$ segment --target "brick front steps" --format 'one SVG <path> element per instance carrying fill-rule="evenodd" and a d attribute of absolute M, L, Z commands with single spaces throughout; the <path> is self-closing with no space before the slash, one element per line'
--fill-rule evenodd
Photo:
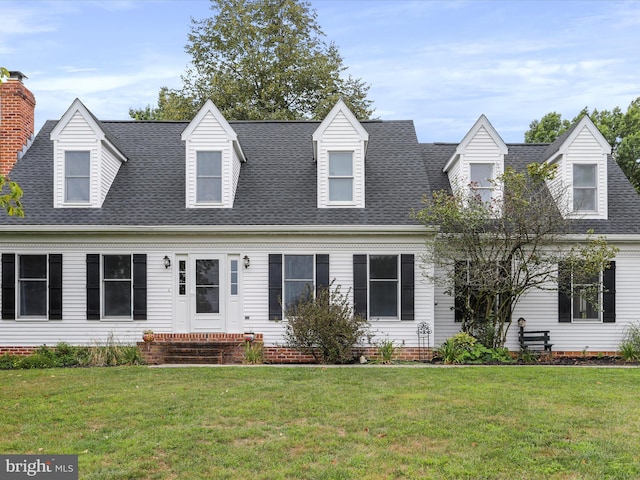
<path fill-rule="evenodd" d="M 238 364 L 243 362 L 244 354 L 245 334 L 213 333 L 199 333 L 175 334 L 155 333 L 153 342 L 139 342 L 138 344 L 147 364 Z M 263 343 L 263 334 L 253 334 L 253 343 Z"/>

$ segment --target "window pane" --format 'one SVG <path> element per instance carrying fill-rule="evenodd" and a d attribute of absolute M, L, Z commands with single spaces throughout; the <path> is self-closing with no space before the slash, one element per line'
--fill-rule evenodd
<path fill-rule="evenodd" d="M 352 201 L 353 197 L 353 180 L 348 178 L 333 178 L 329 180 L 329 201 Z"/>
<path fill-rule="evenodd" d="M 197 151 L 197 177 L 206 176 L 221 176 L 221 151 Z"/>
<path fill-rule="evenodd" d="M 219 286 L 219 261 L 214 259 L 200 259 L 196 261 L 196 284 L 199 286 Z"/>
<path fill-rule="evenodd" d="M 230 283 L 231 295 L 238 295 L 238 260 L 231 260 L 230 265 Z"/>
<path fill-rule="evenodd" d="M 587 188 L 580 188 L 578 189 L 574 189 L 574 200 L 573 198 L 574 211 L 596 211 L 596 190 Z"/>
<path fill-rule="evenodd" d="M 397 279 L 397 266 L 398 264 L 396 255 L 370 255 L 370 279 Z"/>
<path fill-rule="evenodd" d="M 33 279 L 37 278 L 42 279 L 47 279 L 47 255 L 21 255 L 19 258 L 19 277 Z"/>
<path fill-rule="evenodd" d="M 196 313 L 219 313 L 219 287 L 196 287 Z"/>
<path fill-rule="evenodd" d="M 492 187 L 491 180 L 493 176 L 493 164 L 472 163 L 470 166 L 470 182 L 476 187 Z"/>
<path fill-rule="evenodd" d="M 313 255 L 285 255 L 285 280 L 297 279 L 301 279 L 313 281 Z"/>
<path fill-rule="evenodd" d="M 90 200 L 89 196 L 90 188 L 90 183 L 89 178 L 66 178 L 66 188 L 65 193 L 66 201 L 88 202 Z"/>
<path fill-rule="evenodd" d="M 398 317 L 398 281 L 375 281 L 370 283 L 370 313 L 371 317 Z"/>
<path fill-rule="evenodd" d="M 111 316 L 131 316 L 131 281 L 108 281 L 103 283 L 104 285 L 104 314 L 106 317 Z"/>
<path fill-rule="evenodd" d="M 90 177 L 90 151 L 65 151 L 65 175 L 68 177 L 73 176 Z"/>
<path fill-rule="evenodd" d="M 353 176 L 353 169 L 352 152 L 329 152 L 329 176 Z"/>
<path fill-rule="evenodd" d="M 106 255 L 103 257 L 104 261 L 104 279 L 131 279 L 131 255 Z"/>
<path fill-rule="evenodd" d="M 197 178 L 197 202 L 221 202 L 221 178 L 204 177 L 204 178 Z"/>
<path fill-rule="evenodd" d="M 313 284 L 312 282 L 300 281 L 285 281 L 285 310 L 287 310 L 293 305 L 295 305 L 301 301 L 307 299 L 312 292 Z"/>
<path fill-rule="evenodd" d="M 19 283 L 19 293 L 20 305 L 19 316 L 40 316 L 45 317 L 47 314 L 47 281 L 27 281 L 21 280 Z"/>
<path fill-rule="evenodd" d="M 573 172 L 573 181 L 574 187 L 596 187 L 596 165 L 574 165 Z"/>

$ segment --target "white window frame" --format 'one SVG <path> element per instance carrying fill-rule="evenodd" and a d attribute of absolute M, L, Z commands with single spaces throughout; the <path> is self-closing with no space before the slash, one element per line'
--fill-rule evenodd
<path fill-rule="evenodd" d="M 310 285 L 314 295 L 316 286 L 315 282 L 316 274 L 316 267 L 315 254 L 309 254 L 302 253 L 298 254 L 284 254 L 282 261 L 282 294 L 283 312 L 285 315 L 289 306 L 287 303 L 288 293 L 288 284 L 293 283 L 304 283 L 303 289 L 308 285 Z M 287 259 L 291 259 L 293 257 L 309 257 L 311 260 L 311 278 L 295 278 L 287 279 Z"/>
<path fill-rule="evenodd" d="M 603 311 L 597 306 L 590 306 L 596 312 L 597 316 L 593 317 L 576 316 L 576 304 L 578 301 L 582 307 L 583 305 L 585 310 L 577 310 L 583 312 L 589 308 L 587 300 L 584 293 L 578 293 L 581 288 L 582 287 L 586 288 L 597 284 L 598 290 L 598 305 L 602 305 L 603 301 L 603 293 L 604 289 L 603 280 L 603 271 L 599 272 L 597 280 L 591 283 L 575 283 L 573 271 L 571 274 L 571 319 L 572 323 L 578 323 L 582 322 L 587 323 L 598 323 L 603 321 Z"/>
<path fill-rule="evenodd" d="M 223 151 L 219 150 L 196 150 L 195 161 L 195 201 L 197 205 L 218 205 L 222 204 L 223 191 L 222 193 L 223 185 Z M 219 155 L 219 159 L 215 158 L 213 160 L 219 160 L 220 174 L 218 175 L 199 175 L 198 170 L 200 155 L 204 153 L 213 153 Z M 202 200 L 199 198 L 200 192 L 198 185 L 200 179 L 205 180 L 215 181 L 219 182 L 219 189 L 220 195 L 219 199 L 209 200 Z"/>
<path fill-rule="evenodd" d="M 133 319 L 133 304 L 134 300 L 133 295 L 133 255 L 127 253 L 121 254 L 117 253 L 101 254 L 100 274 L 101 276 L 101 290 L 100 295 L 102 319 L 109 320 Z M 108 315 L 106 309 L 107 284 L 116 282 L 129 282 L 129 315 Z M 109 279 L 105 278 L 105 261 L 106 257 L 115 257 L 113 256 L 128 257 L 130 263 L 129 274 L 129 279 Z"/>
<path fill-rule="evenodd" d="M 49 280 L 50 276 L 49 267 L 49 259 L 47 254 L 31 253 L 25 254 L 16 254 L 16 294 L 17 298 L 16 307 L 16 320 L 44 320 L 48 319 L 49 293 Z M 22 282 L 43 282 L 45 285 L 45 310 L 43 315 L 27 315 L 22 313 Z M 45 261 L 45 278 L 41 278 L 21 277 L 21 259 L 24 257 L 32 257 L 30 256 L 44 257 Z"/>
<path fill-rule="evenodd" d="M 86 205 L 91 203 L 91 151 L 86 149 L 78 150 L 72 150 L 66 149 L 64 152 L 64 204 L 69 205 Z M 86 161 L 88 162 L 88 166 L 89 172 L 88 176 L 82 175 L 76 175 L 72 176 L 68 174 L 68 164 L 67 166 L 68 156 L 70 154 L 78 154 L 82 153 L 87 155 Z M 87 184 L 87 199 L 75 200 L 70 200 L 69 197 L 68 179 L 86 179 Z"/>
<path fill-rule="evenodd" d="M 491 162 L 469 162 L 469 186 L 470 194 L 475 195 L 479 195 L 483 203 L 490 203 L 494 196 L 494 191 L 495 187 L 493 183 L 496 173 L 496 164 Z M 482 180 L 479 181 L 474 179 L 472 174 L 474 166 L 489 166 L 491 169 L 491 178 L 484 178 L 487 184 L 486 186 Z M 483 198 L 485 193 L 488 193 L 488 199 Z"/>
<path fill-rule="evenodd" d="M 572 209 L 574 213 L 598 213 L 598 164 L 594 163 L 574 163 L 572 166 Z M 593 169 L 594 177 L 594 181 L 593 186 L 583 187 L 585 186 L 576 187 L 575 182 L 575 177 L 576 167 L 590 167 Z M 593 195 L 594 209 L 589 209 L 579 208 L 580 206 L 576 204 L 576 190 L 588 191 L 592 191 Z"/>
<path fill-rule="evenodd" d="M 368 300 L 368 318 L 380 320 L 401 320 L 401 302 L 402 298 L 401 285 L 401 255 L 397 254 L 392 254 L 381 253 L 377 254 L 368 254 L 367 275 L 368 284 L 367 288 Z M 396 312 L 396 316 L 380 316 L 373 312 L 371 299 L 373 290 L 372 285 L 376 283 L 381 283 L 383 282 L 395 282 L 396 286 L 396 304 L 395 308 Z M 371 262 L 373 257 L 395 257 L 396 263 L 396 278 L 379 278 L 373 279 L 371 273 L 372 273 Z"/>
<path fill-rule="evenodd" d="M 355 153 L 353 150 L 328 150 L 327 155 L 328 160 L 327 167 L 328 176 L 327 179 L 327 187 L 328 191 L 327 193 L 328 203 L 331 205 L 353 205 L 355 202 L 354 198 L 355 196 L 355 173 L 354 175 L 355 165 L 354 161 Z M 349 153 L 351 160 L 351 174 L 347 175 L 331 174 L 331 160 L 333 155 L 345 155 Z M 350 199 L 343 199 L 333 200 L 331 197 L 332 187 L 331 189 L 332 180 L 350 180 L 351 186 L 351 192 Z"/>

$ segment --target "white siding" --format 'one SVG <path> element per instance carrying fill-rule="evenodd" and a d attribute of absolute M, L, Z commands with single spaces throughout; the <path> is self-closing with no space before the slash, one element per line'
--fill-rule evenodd
<path fill-rule="evenodd" d="M 106 197 L 121 165 L 121 161 L 98 140 L 94 131 L 82 114 L 78 111 L 70 119 L 64 127 L 54 145 L 54 208 L 100 208 Z M 90 151 L 90 201 L 88 205 L 65 205 L 65 151 Z"/>
<path fill-rule="evenodd" d="M 91 127 L 80 113 L 76 112 L 64 128 L 54 146 L 54 207 L 59 208 L 64 207 L 64 185 L 65 175 L 64 171 L 65 159 L 65 150 L 90 151 L 91 167 L 90 173 L 91 179 L 90 190 L 90 206 L 100 206 L 100 187 L 99 178 L 100 168 L 98 158 L 100 150 L 100 143 Z"/>
<path fill-rule="evenodd" d="M 212 113 L 208 112 L 193 130 L 186 144 L 186 202 L 187 208 L 230 208 L 233 204 L 233 197 L 237 183 L 237 177 L 235 171 L 236 167 L 232 152 L 232 143 L 225 130 Z M 197 204 L 196 199 L 196 151 L 222 151 L 222 193 L 221 204 Z"/>
<path fill-rule="evenodd" d="M 329 279 L 335 281 L 334 286 L 340 286 L 342 292 L 353 303 L 353 254 L 388 254 L 399 255 L 409 253 L 415 254 L 415 321 L 383 321 L 371 320 L 371 326 L 376 336 L 373 341 L 387 336 L 398 345 L 417 346 L 417 323 L 425 321 L 433 326 L 433 291 L 423 280 L 419 260 L 423 252 L 422 241 L 407 243 L 372 243 L 366 239 L 350 239 L 347 243 L 343 242 L 337 243 L 330 238 L 316 240 L 312 243 L 290 243 L 285 240 L 281 242 L 276 241 L 267 245 L 247 245 L 245 253 L 251 258 L 251 268 L 244 272 L 244 328 L 264 333 L 265 344 L 282 344 L 284 328 L 283 322 L 274 322 L 268 318 L 268 254 L 329 254 Z"/>
<path fill-rule="evenodd" d="M 560 323 L 558 319 L 558 293 L 551 284 L 551 290 L 535 290 L 528 293 L 517 305 L 513 314 L 513 321 L 510 327 L 506 346 L 515 352 L 519 349 L 517 320 L 520 316 L 526 318 L 526 330 L 549 330 L 554 351 L 562 351 L 579 352 L 584 350 L 597 352 L 602 351 L 617 351 L 625 328 L 630 324 L 640 321 L 640 297 L 637 280 L 640 269 L 640 249 L 637 245 L 633 247 L 622 246 L 616 260 L 616 323 L 588 322 Z M 440 345 L 449 337 L 460 331 L 460 323 L 454 322 L 453 299 L 444 293 L 442 287 L 436 287 L 435 292 L 437 305 L 435 309 L 436 323 L 436 346 Z"/>
<path fill-rule="evenodd" d="M 318 147 L 318 208 L 337 207 L 329 204 L 328 172 L 329 164 L 328 151 L 353 151 L 354 194 L 352 204 L 348 205 L 350 207 L 365 208 L 365 180 L 364 171 L 365 159 L 364 142 L 360 138 L 358 132 L 343 112 L 339 112 L 323 132 L 322 138 L 319 142 Z"/>
<path fill-rule="evenodd" d="M 99 206 L 102 205 L 109 191 L 122 163 L 113 153 L 103 146 L 101 150 L 100 163 L 99 167 L 101 171 L 100 180 L 100 191 Z"/>
<path fill-rule="evenodd" d="M 606 219 L 608 215 L 607 194 L 607 157 L 589 129 L 585 126 L 577 135 L 568 147 L 565 156 L 565 177 L 567 181 L 566 185 L 573 185 L 573 168 L 574 164 L 597 164 L 597 213 L 593 214 L 580 215 L 585 218 L 591 218 Z M 570 189 L 570 205 L 573 205 L 573 189 Z"/>
<path fill-rule="evenodd" d="M 118 247 L 108 245 L 96 246 L 73 245 L 57 243 L 50 243 L 28 248 L 15 245 L 2 245 L 2 252 L 19 254 L 35 253 L 39 254 L 52 253 L 63 253 L 63 320 L 24 321 L 20 320 L 0 320 L 1 346 L 36 346 L 44 344 L 52 346 L 61 341 L 77 345 L 89 345 L 98 342 L 104 342 L 112 335 L 116 341 L 131 343 L 140 340 L 142 331 L 149 328 L 159 332 L 167 332 L 171 331 L 172 309 L 172 269 L 166 270 L 163 263 L 165 248 L 155 251 L 153 247 L 142 245 L 125 245 Z M 148 279 L 147 320 L 105 321 L 86 319 L 86 253 L 115 254 L 147 253 L 147 271 Z"/>

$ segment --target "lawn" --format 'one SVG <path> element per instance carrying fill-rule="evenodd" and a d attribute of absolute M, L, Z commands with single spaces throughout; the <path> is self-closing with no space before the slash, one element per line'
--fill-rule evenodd
<path fill-rule="evenodd" d="M 496 367 L 420 368 L 356 366 L 343 368 L 291 367 L 144 368 L 130 367 L 0 371 L 0 453 L 79 454 L 79 470 L 81 479 L 415 479 L 640 479 L 640 368 L 524 367 Z"/>

